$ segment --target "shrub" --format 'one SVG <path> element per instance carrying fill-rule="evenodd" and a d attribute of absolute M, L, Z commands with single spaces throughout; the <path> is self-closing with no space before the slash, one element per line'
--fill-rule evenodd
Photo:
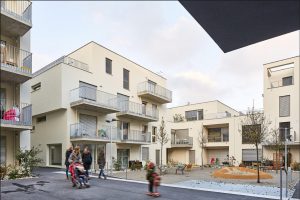
<path fill-rule="evenodd" d="M 296 171 L 300 171 L 300 163 L 295 162 L 294 161 L 291 165 L 292 170 Z"/>
<path fill-rule="evenodd" d="M 4 178 L 7 174 L 7 167 L 3 165 L 0 165 L 0 180 L 3 180 Z"/>
<path fill-rule="evenodd" d="M 150 160 L 149 160 L 145 163 L 144 168 L 144 170 L 147 170 L 147 167 L 150 162 Z"/>
<path fill-rule="evenodd" d="M 16 158 L 19 162 L 19 165 L 21 169 L 23 177 L 24 176 L 30 176 L 32 172 L 32 170 L 43 162 L 44 161 L 40 158 L 38 158 L 38 154 L 42 152 L 39 148 L 40 147 L 35 147 L 33 146 L 30 150 L 26 150 L 18 149 L 16 154 Z M 13 171 L 15 172 L 14 169 Z M 13 172 L 12 174 L 14 174 Z"/>
<path fill-rule="evenodd" d="M 9 179 L 13 179 L 25 177 L 25 176 L 22 172 L 22 171 L 18 165 L 9 165 L 7 169 L 8 180 Z"/>
<path fill-rule="evenodd" d="M 120 159 L 116 160 L 114 160 L 113 163 L 113 165 L 116 171 L 120 171 L 121 170 L 121 166 L 122 164 Z"/>

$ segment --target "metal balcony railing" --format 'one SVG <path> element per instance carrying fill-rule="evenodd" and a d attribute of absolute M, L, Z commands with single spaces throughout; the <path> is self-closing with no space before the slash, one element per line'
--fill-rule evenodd
<path fill-rule="evenodd" d="M 1 99 L 0 115 L 1 119 L 1 124 L 18 125 L 27 126 L 31 126 L 32 124 L 32 106 L 31 104 L 23 103 L 18 104 L 20 105 L 8 106 L 9 101 L 10 102 L 14 102 L 6 99 Z"/>
<path fill-rule="evenodd" d="M 70 91 L 70 101 L 71 103 L 74 102 L 81 100 L 83 100 L 94 103 L 99 106 L 110 107 L 108 108 L 118 109 L 118 105 L 117 96 L 112 94 L 97 90 L 95 88 L 84 86 L 80 86 L 82 87 L 76 88 Z"/>
<path fill-rule="evenodd" d="M 30 75 L 32 72 L 32 53 L 29 52 L 18 48 L 8 44 L 1 44 L 1 68 L 6 68 L 15 72 L 19 72 L 24 73 Z"/>
<path fill-rule="evenodd" d="M 193 145 L 193 138 L 191 137 L 186 137 L 188 138 L 179 139 L 175 139 L 171 140 L 171 145 Z"/>
<path fill-rule="evenodd" d="M 172 91 L 169 90 L 163 87 L 156 84 L 148 83 L 150 82 L 144 81 L 146 82 L 139 83 L 138 86 L 138 94 L 145 93 L 145 92 L 159 97 L 167 100 L 171 102 L 172 100 Z"/>
<path fill-rule="evenodd" d="M 294 83 L 294 79 L 293 77 L 291 78 L 286 80 L 282 80 L 281 78 L 281 80 L 273 81 L 270 83 L 270 88 L 274 88 L 286 86 L 293 85 Z"/>
<path fill-rule="evenodd" d="M 24 0 L 12 1 L 5 0 L 3 1 L 1 0 L 1 13 L 6 13 L 12 16 L 21 21 L 23 21 L 27 23 L 32 23 L 32 3 L 29 1 Z"/>
<path fill-rule="evenodd" d="M 208 135 L 208 142 L 228 142 L 229 140 L 229 136 L 225 135 L 222 136 L 224 137 L 218 136 L 212 136 Z"/>
<path fill-rule="evenodd" d="M 70 125 L 70 138 L 73 139 L 79 138 L 96 139 L 110 141 L 110 137 L 113 142 L 120 141 L 124 141 L 150 143 L 151 141 L 151 134 L 148 132 L 144 132 L 136 130 L 128 130 L 126 129 L 122 130 L 116 127 L 102 126 L 100 128 L 96 128 L 92 126 L 82 123 L 76 123 Z"/>
<path fill-rule="evenodd" d="M 231 113 L 227 112 L 219 112 L 215 113 L 204 113 L 204 117 L 205 121 L 207 119 L 215 119 L 224 118 L 231 117 Z"/>
<path fill-rule="evenodd" d="M 124 113 L 130 113 L 135 115 L 139 115 L 143 117 L 149 117 L 151 118 L 158 119 L 158 109 L 156 108 L 150 108 L 142 104 L 137 103 L 129 101 L 119 101 L 118 106 L 119 104 L 120 111 Z"/>

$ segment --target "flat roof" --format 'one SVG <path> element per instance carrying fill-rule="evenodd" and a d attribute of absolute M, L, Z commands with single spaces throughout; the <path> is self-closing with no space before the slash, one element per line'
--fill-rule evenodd
<path fill-rule="evenodd" d="M 201 1 L 181 0 L 179 1 L 183 6 L 204 29 L 217 44 L 225 53 L 259 42 L 288 33 L 295 31 L 300 29 L 300 0 L 286 0 L 282 1 L 278 0 L 267 0 L 237 1 L 205 0 Z"/>

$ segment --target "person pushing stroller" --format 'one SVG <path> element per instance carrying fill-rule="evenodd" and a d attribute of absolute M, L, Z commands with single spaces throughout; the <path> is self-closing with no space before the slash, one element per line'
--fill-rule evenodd
<path fill-rule="evenodd" d="M 88 179 L 83 165 L 82 163 L 82 159 L 79 146 L 76 146 L 74 150 L 71 154 L 68 160 L 70 164 L 69 170 L 71 174 L 71 180 L 73 184 L 73 187 L 77 186 L 78 188 L 82 188 L 83 184 L 84 185 L 87 187 L 89 187 Z"/>

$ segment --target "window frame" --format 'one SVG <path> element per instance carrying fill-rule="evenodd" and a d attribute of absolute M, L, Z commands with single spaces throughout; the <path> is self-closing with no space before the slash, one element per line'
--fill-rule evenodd
<path fill-rule="evenodd" d="M 105 72 L 108 74 L 112 75 L 112 60 L 108 58 L 105 58 Z M 110 65 L 111 66 L 108 65 L 109 63 Z"/>
<path fill-rule="evenodd" d="M 130 71 L 124 68 L 123 69 L 123 89 L 131 90 L 130 89 Z M 125 75 L 126 71 L 128 74 L 128 80 L 125 79 Z"/>
<path fill-rule="evenodd" d="M 291 115 L 291 95 L 286 95 L 282 96 L 279 96 L 279 104 L 278 104 L 279 106 L 279 110 L 278 109 L 279 113 L 279 117 L 290 117 Z M 286 115 L 280 115 L 283 113 L 279 112 L 281 111 L 281 98 L 285 98 L 283 97 L 289 97 L 289 104 L 288 108 L 289 106 L 288 114 Z"/>

